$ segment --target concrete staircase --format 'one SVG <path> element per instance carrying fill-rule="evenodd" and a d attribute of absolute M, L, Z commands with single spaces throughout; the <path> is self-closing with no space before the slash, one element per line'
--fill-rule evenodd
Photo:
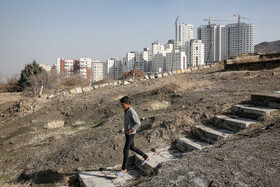
<path fill-rule="evenodd" d="M 80 185 L 86 187 L 96 187 L 103 186 L 101 187 L 114 186 L 125 186 L 129 184 L 142 176 L 151 175 L 161 163 L 171 160 L 178 159 L 181 157 L 182 153 L 177 150 L 171 150 L 170 147 L 162 147 L 164 148 L 158 149 L 154 152 L 146 153 L 152 159 L 145 164 L 146 165 L 141 165 L 142 157 L 136 154 L 133 157 L 133 162 L 136 168 L 128 168 L 128 172 L 124 175 L 117 177 L 116 174 L 121 168 L 121 165 L 116 165 L 118 166 L 104 168 L 103 170 L 99 170 L 80 172 L 79 175 Z"/>
<path fill-rule="evenodd" d="M 170 149 L 170 147 L 166 147 L 158 149 L 154 152 L 147 153 L 151 159 L 145 165 L 141 165 L 141 161 L 143 158 L 136 154 L 133 157 L 133 163 L 135 167 L 128 169 L 128 173 L 122 176 L 117 177 L 115 174 L 121 169 L 121 165 L 119 165 L 101 170 L 82 172 L 79 173 L 79 178 L 81 186 L 89 187 L 108 186 L 125 186 L 130 184 L 135 180 L 142 176 L 148 175 L 152 175 L 154 171 L 156 171 L 160 164 L 169 160 L 180 159 L 182 152 L 186 152 L 196 150 L 201 150 L 207 147 L 221 139 L 229 137 L 237 132 L 257 123 L 261 120 L 269 119 L 280 115 L 280 93 L 274 94 L 252 94 L 250 104 L 240 104 L 232 106 L 231 110 L 231 114 L 225 115 L 218 115 L 213 118 L 213 124 L 210 126 L 194 126 L 191 131 L 192 137 L 178 138 L 175 142 L 176 149 Z"/>
<path fill-rule="evenodd" d="M 191 151 L 196 149 L 201 150 L 206 147 L 212 144 L 221 139 L 226 138 L 231 135 L 235 133 L 259 122 L 260 121 L 266 120 L 280 115 L 280 96 L 279 92 L 276 92 L 272 94 L 252 94 L 251 97 L 250 104 L 239 104 L 232 106 L 231 110 L 231 114 L 223 115 L 219 115 L 214 117 L 213 122 L 210 126 L 194 126 L 191 131 L 192 137 L 190 138 L 180 138 L 176 139 L 176 145 L 177 149 L 183 152 Z"/>

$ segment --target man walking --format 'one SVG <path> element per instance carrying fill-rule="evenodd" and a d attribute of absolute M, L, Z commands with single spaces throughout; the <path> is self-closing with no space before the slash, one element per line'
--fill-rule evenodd
<path fill-rule="evenodd" d="M 134 146 L 134 139 L 136 132 L 137 128 L 139 127 L 141 123 L 138 116 L 136 112 L 132 107 L 131 104 L 129 96 L 125 96 L 119 100 L 121 104 L 124 109 L 124 130 L 126 139 L 125 144 L 123 151 L 124 157 L 123 159 L 122 170 L 117 172 L 117 176 L 125 175 L 123 174 L 127 173 L 127 166 L 129 154 L 129 150 L 131 150 L 137 153 L 143 157 L 144 159 L 141 163 L 143 166 L 149 159 L 150 161 L 150 157 L 141 151 L 141 150 Z"/>

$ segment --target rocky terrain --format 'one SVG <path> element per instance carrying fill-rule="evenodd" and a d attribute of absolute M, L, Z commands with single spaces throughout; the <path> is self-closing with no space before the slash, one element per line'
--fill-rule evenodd
<path fill-rule="evenodd" d="M 133 99 L 133 106 L 141 119 L 142 124 L 137 134 L 135 145 L 145 151 L 149 151 L 172 144 L 176 138 L 188 136 L 191 126 L 206 123 L 215 115 L 225 113 L 230 109 L 231 105 L 248 100 L 251 94 L 256 92 L 269 93 L 280 89 L 280 69 L 253 71 L 223 71 L 223 63 L 212 68 L 199 70 L 198 71 L 150 80 L 140 81 L 134 84 L 100 88 L 92 91 L 71 96 L 60 96 L 50 99 L 38 99 L 34 101 L 19 94 L 0 94 L 0 109 L 1 113 L 0 124 L 0 184 L 6 182 L 24 183 L 29 181 L 33 184 L 43 186 L 77 184 L 76 170 L 97 169 L 108 166 L 113 166 L 122 162 L 122 149 L 124 145 L 123 122 L 123 111 L 119 103 L 119 99 L 126 94 Z M 273 185 L 279 177 L 279 157 L 279 121 L 274 121 L 275 125 L 268 130 L 264 131 L 252 129 L 242 133 L 210 150 L 186 153 L 180 161 L 171 161 L 163 164 L 154 177 L 139 179 L 135 184 L 142 186 L 167 186 L 188 184 L 187 186 L 194 184 L 233 185 L 242 186 L 242 182 L 256 185 L 269 184 Z"/>

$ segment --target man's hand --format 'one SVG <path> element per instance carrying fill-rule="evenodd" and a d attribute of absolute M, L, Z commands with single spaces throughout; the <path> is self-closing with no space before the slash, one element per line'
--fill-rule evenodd
<path fill-rule="evenodd" d="M 133 131 L 134 130 L 130 129 L 129 130 L 125 132 L 125 134 L 130 135 Z"/>

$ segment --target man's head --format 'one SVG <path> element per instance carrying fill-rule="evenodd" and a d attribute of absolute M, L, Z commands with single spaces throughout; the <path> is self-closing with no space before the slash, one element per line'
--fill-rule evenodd
<path fill-rule="evenodd" d="M 125 96 L 121 98 L 120 101 L 121 104 L 124 109 L 127 110 L 129 109 L 131 105 L 130 98 L 127 96 Z"/>

